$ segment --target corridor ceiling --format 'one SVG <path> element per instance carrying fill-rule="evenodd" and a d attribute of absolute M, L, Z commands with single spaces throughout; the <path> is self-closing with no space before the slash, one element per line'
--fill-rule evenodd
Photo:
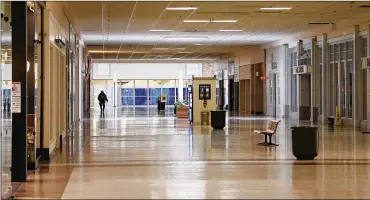
<path fill-rule="evenodd" d="M 245 49 L 249 46 L 264 44 L 285 38 L 296 33 L 332 24 L 344 23 L 351 25 L 365 23 L 370 20 L 370 2 L 249 2 L 168 2 L 164 1 L 156 2 L 65 2 L 66 9 L 70 15 L 74 17 L 76 28 L 80 33 L 92 57 L 96 59 L 149 59 L 164 59 L 168 60 L 191 59 L 217 59 Z M 261 8 L 292 8 L 288 10 L 261 10 Z M 189 10 L 169 10 L 169 8 L 182 8 L 187 6 Z M 201 22 L 189 22 L 185 20 L 206 20 Z M 218 23 L 218 20 L 235 20 Z"/>

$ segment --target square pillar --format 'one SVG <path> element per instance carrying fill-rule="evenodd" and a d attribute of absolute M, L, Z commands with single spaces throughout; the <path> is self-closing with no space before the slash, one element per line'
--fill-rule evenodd
<path fill-rule="evenodd" d="M 366 99 L 367 107 L 367 131 L 370 131 L 370 69 L 366 69 L 367 77 L 366 83 L 367 85 L 367 95 Z M 370 57 L 370 23 L 367 27 L 367 56 Z"/>
<path fill-rule="evenodd" d="M 362 74 L 361 67 L 362 69 L 361 62 L 361 50 L 360 48 L 361 42 L 359 34 L 359 25 L 355 25 L 354 27 L 353 50 L 353 77 L 354 75 L 353 82 L 354 82 L 353 95 L 354 115 L 353 113 L 354 123 L 354 127 L 359 127 L 361 120 L 363 119 L 362 102 L 363 97 L 362 96 L 362 77 L 361 72 Z"/>
<path fill-rule="evenodd" d="M 283 102 L 283 116 L 284 118 L 288 118 L 289 117 L 290 109 L 289 97 L 290 91 L 291 91 L 289 86 L 290 84 L 290 76 L 289 57 L 289 49 L 288 44 L 284 44 L 283 47 L 283 59 L 284 64 L 282 70 L 283 77 L 282 78 L 283 84 L 284 84 L 282 96 L 283 98 L 282 104 Z"/>
<path fill-rule="evenodd" d="M 13 50 L 12 59 L 12 83 L 15 84 L 20 85 L 21 89 L 20 92 L 20 96 L 14 97 L 12 93 L 12 101 L 20 100 L 20 111 L 15 110 L 13 106 L 12 115 L 12 141 L 11 180 L 13 182 L 25 182 L 27 178 L 27 48 L 27 1 L 11 1 L 12 29 L 12 52 Z"/>
<path fill-rule="evenodd" d="M 318 120 L 318 111 L 319 103 L 320 99 L 319 98 L 320 76 L 320 68 L 318 56 L 317 39 L 318 38 L 314 37 L 312 39 L 311 46 L 312 44 L 311 51 L 311 70 L 312 68 L 311 77 L 311 89 L 310 87 L 311 93 L 311 111 L 310 109 L 311 115 L 310 113 L 311 118 L 311 122 L 317 122 Z"/>
<path fill-rule="evenodd" d="M 322 43 L 323 41 L 322 50 L 322 75 L 321 73 L 322 79 L 322 100 L 321 104 L 322 108 L 322 117 L 323 117 L 322 121 L 324 124 L 327 120 L 329 116 L 330 108 L 329 109 L 330 103 L 329 95 L 330 89 L 329 78 L 329 45 L 327 42 L 327 34 L 323 34 L 322 37 Z"/>

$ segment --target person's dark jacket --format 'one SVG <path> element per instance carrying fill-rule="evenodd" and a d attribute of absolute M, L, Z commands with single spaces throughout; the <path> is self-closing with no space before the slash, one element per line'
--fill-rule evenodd
<path fill-rule="evenodd" d="M 105 93 L 100 93 L 98 97 L 99 103 L 103 103 L 104 104 L 106 102 L 108 102 L 107 95 L 106 97 Z"/>

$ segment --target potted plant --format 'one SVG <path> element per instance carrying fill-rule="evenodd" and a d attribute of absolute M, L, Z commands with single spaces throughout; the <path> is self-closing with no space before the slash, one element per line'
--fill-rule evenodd
<path fill-rule="evenodd" d="M 174 111 L 178 118 L 187 118 L 188 116 L 188 111 L 189 109 L 187 105 L 188 105 L 187 101 L 182 101 L 178 100 L 174 105 L 175 107 Z"/>

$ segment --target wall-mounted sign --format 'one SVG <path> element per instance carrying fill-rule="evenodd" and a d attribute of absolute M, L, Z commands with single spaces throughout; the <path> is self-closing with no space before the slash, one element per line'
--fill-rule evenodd
<path fill-rule="evenodd" d="M 166 103 L 167 101 L 167 95 L 163 94 L 160 96 L 160 100 L 162 103 Z"/>
<path fill-rule="evenodd" d="M 12 105 L 12 113 L 21 113 L 21 83 L 19 82 L 13 82 L 12 85 L 12 97 L 11 101 Z"/>
<path fill-rule="evenodd" d="M 365 69 L 370 68 L 370 57 L 364 57 L 366 58 L 362 58 L 362 69 Z"/>
<path fill-rule="evenodd" d="M 293 73 L 296 74 L 304 74 L 308 73 L 307 66 L 305 65 L 301 65 L 299 66 L 295 66 L 293 69 Z"/>
<path fill-rule="evenodd" d="M 199 99 L 202 100 L 207 100 L 211 99 L 211 85 L 209 84 L 200 84 L 199 87 Z"/>

